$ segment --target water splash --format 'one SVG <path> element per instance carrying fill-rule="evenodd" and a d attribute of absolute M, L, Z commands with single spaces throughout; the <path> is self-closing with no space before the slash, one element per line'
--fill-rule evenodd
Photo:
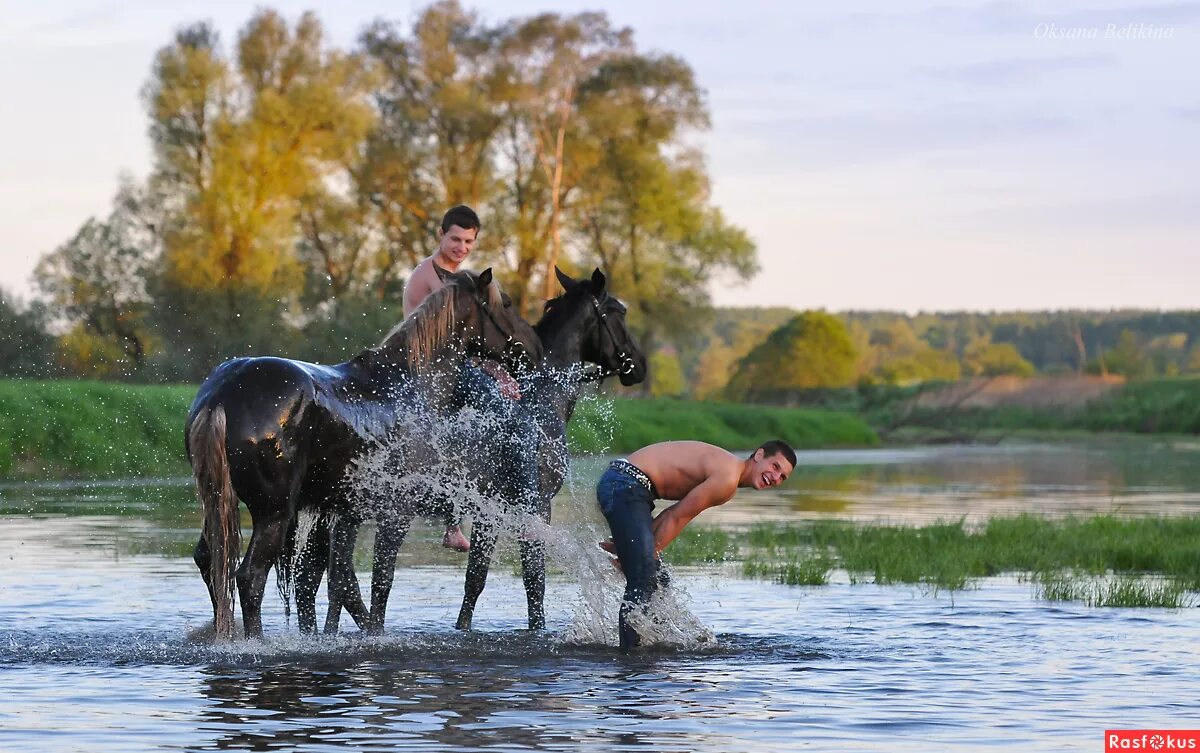
<path fill-rule="evenodd" d="M 414 514 L 447 516 L 457 521 L 470 514 L 474 528 L 504 547 L 521 540 L 543 542 L 548 571 L 575 580 L 579 588 L 577 598 L 567 607 L 570 624 L 560 639 L 566 643 L 616 645 L 618 617 L 625 580 L 597 544 L 610 535 L 596 514 L 593 487 L 574 478 L 564 437 L 554 427 L 546 405 L 502 399 L 485 411 L 469 405 L 451 416 L 437 416 L 419 406 L 402 416 L 398 430 L 352 464 L 349 482 L 357 514 L 382 526 L 404 526 Z M 680 585 L 661 589 L 634 621 L 646 644 L 688 648 L 713 644 L 715 637 L 688 608 L 691 599 Z M 535 444 L 549 467 L 549 475 L 560 480 L 563 489 L 554 499 L 556 517 L 569 523 L 548 524 L 537 513 L 536 499 L 510 499 L 503 488 L 515 457 Z M 606 447 L 610 447 L 617 427 L 611 402 L 591 393 L 582 398 L 589 416 L 588 431 Z M 579 390 L 576 369 L 555 376 L 554 389 Z"/>

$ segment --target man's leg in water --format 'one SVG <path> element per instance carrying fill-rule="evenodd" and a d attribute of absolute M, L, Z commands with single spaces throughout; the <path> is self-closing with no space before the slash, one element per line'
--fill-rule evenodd
<path fill-rule="evenodd" d="M 609 524 L 616 553 L 627 582 L 624 598 L 621 606 L 619 631 L 621 648 L 626 649 L 640 645 L 640 637 L 628 622 L 629 613 L 649 601 L 657 586 L 658 567 L 652 525 L 652 502 L 648 493 L 635 480 L 609 470 L 601 480 L 597 491 L 601 507 Z"/>
<path fill-rule="evenodd" d="M 456 396 L 461 404 L 476 409 L 485 422 L 495 422 L 504 409 L 503 398 L 494 379 L 488 375 L 479 367 L 465 360 L 459 371 L 456 387 Z M 462 516 L 450 500 L 450 508 L 445 519 L 445 529 L 441 546 L 461 552 L 468 552 L 471 544 L 461 529 Z M 483 434 L 492 434 L 495 430 L 491 427 L 480 427 Z"/>

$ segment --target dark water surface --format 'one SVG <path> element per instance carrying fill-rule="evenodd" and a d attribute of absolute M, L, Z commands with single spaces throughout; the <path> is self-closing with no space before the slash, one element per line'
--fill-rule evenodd
<path fill-rule="evenodd" d="M 0 488 L 0 751 L 260 750 L 599 751 L 973 750 L 983 748 L 1100 751 L 1105 728 L 1200 728 L 1200 630 L 1197 610 L 1107 609 L 1038 601 L 1032 587 L 1009 575 L 954 594 L 911 587 L 850 586 L 844 577 L 817 589 L 741 579 L 734 567 L 686 568 L 676 574 L 687 606 L 717 639 L 623 655 L 602 640 L 579 640 L 578 621 L 587 611 L 579 576 L 560 565 L 550 577 L 547 633 L 525 632 L 523 592 L 510 564 L 496 564 L 469 635 L 451 629 L 462 593 L 462 556 L 440 550 L 433 522 L 414 531 L 396 578 L 386 638 L 300 638 L 272 589 L 263 608 L 268 640 L 217 647 L 187 637 L 210 617 L 207 595 L 189 557 L 198 530 L 189 488 L 182 482 L 152 484 L 7 485 Z M 780 491 L 746 496 L 706 517 L 709 525 L 739 525 L 756 520 L 825 517 L 917 521 L 1014 513 L 1200 514 L 1200 450 L 1190 445 L 1107 443 L 1066 447 L 933 448 L 806 454 L 792 481 Z M 584 460 L 576 468 L 575 489 L 554 511 L 564 538 L 599 535 L 587 490 L 601 463 Z"/>

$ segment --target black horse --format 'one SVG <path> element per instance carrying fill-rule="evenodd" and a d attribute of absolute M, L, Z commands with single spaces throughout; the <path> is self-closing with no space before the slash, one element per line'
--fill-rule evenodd
<path fill-rule="evenodd" d="M 517 424 L 527 430 L 515 439 L 537 448 L 537 489 L 520 489 L 513 485 L 514 476 L 506 472 L 505 452 L 499 447 L 472 447 L 463 453 L 465 484 L 479 487 L 485 496 L 502 498 L 509 509 L 518 509 L 550 522 L 552 498 L 562 487 L 569 458 L 566 443 L 566 427 L 585 382 L 616 374 L 626 386 L 640 383 L 646 376 L 646 359 L 625 326 L 625 305 L 607 293 L 605 277 L 597 268 L 589 280 L 577 281 L 555 270 L 566 293 L 546 304 L 544 316 L 534 328 L 546 356 L 532 376 L 514 410 L 528 411 L 533 420 Z M 403 502 L 381 517 L 374 555 L 369 632 L 381 633 L 397 555 L 415 513 L 421 505 Z M 474 606 L 484 586 L 499 531 L 483 510 L 476 510 L 463 604 L 456 627 L 469 630 Z M 545 551 L 542 541 L 522 539 L 520 544 L 531 629 L 544 628 Z M 335 535 L 330 573 L 331 593 L 325 632 L 336 632 L 341 609 L 343 589 L 333 587 L 335 582 L 357 584 L 347 546 L 352 547 L 354 538 Z M 591 363 L 600 370 L 585 375 L 583 365 Z"/>
<path fill-rule="evenodd" d="M 233 573 L 240 547 L 239 497 L 250 511 L 254 530 L 236 577 L 247 637 L 261 637 L 261 603 L 269 570 L 275 564 L 285 598 L 292 585 L 291 550 L 295 547 L 297 511 L 305 508 L 335 513 L 346 505 L 346 468 L 369 446 L 387 436 L 406 408 L 400 396 L 416 391 L 427 402 L 449 399 L 440 387 L 453 377 L 464 352 L 520 360 L 525 351 L 540 355 L 537 338 L 520 338 L 520 319 L 504 305 L 490 269 L 481 274 L 457 273 L 379 344 L 344 363 L 328 366 L 273 357 L 239 358 L 222 363 L 202 385 L 186 419 L 185 443 L 203 510 L 203 532 L 193 555 L 210 592 L 217 638 L 233 637 Z M 310 573 L 299 573 L 297 591 L 317 590 Z"/>
<path fill-rule="evenodd" d="M 606 292 L 606 277 L 597 268 L 589 280 L 576 281 L 558 272 L 558 278 L 566 292 L 546 304 L 544 315 L 534 327 L 546 354 L 521 402 L 527 401 L 533 410 L 541 443 L 536 509 L 532 510 L 546 525 L 550 524 L 552 499 L 562 487 L 568 466 L 567 427 L 585 382 L 615 374 L 625 387 L 641 383 L 647 375 L 647 360 L 625 325 L 626 306 Z M 497 527 L 478 520 L 472 528 L 472 545 L 469 553 L 464 597 L 456 623 L 456 629 L 470 630 L 477 601 L 484 588 L 497 540 Z M 544 629 L 545 545 L 540 538 L 519 538 L 529 629 Z M 504 477 L 494 463 L 482 468 L 493 486 L 503 485 Z M 580 365 L 590 363 L 601 369 L 591 374 L 580 373 Z"/>

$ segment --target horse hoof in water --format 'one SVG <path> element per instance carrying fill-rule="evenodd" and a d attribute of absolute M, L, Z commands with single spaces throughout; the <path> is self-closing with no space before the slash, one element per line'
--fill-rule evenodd
<path fill-rule="evenodd" d="M 185 637 L 185 642 L 191 644 L 218 644 L 228 641 L 224 639 L 217 638 L 214 624 L 211 620 L 203 624 L 193 628 L 188 631 Z M 239 640 L 244 639 L 244 634 L 243 627 L 239 624 L 235 624 L 233 637 L 227 640 Z"/>

